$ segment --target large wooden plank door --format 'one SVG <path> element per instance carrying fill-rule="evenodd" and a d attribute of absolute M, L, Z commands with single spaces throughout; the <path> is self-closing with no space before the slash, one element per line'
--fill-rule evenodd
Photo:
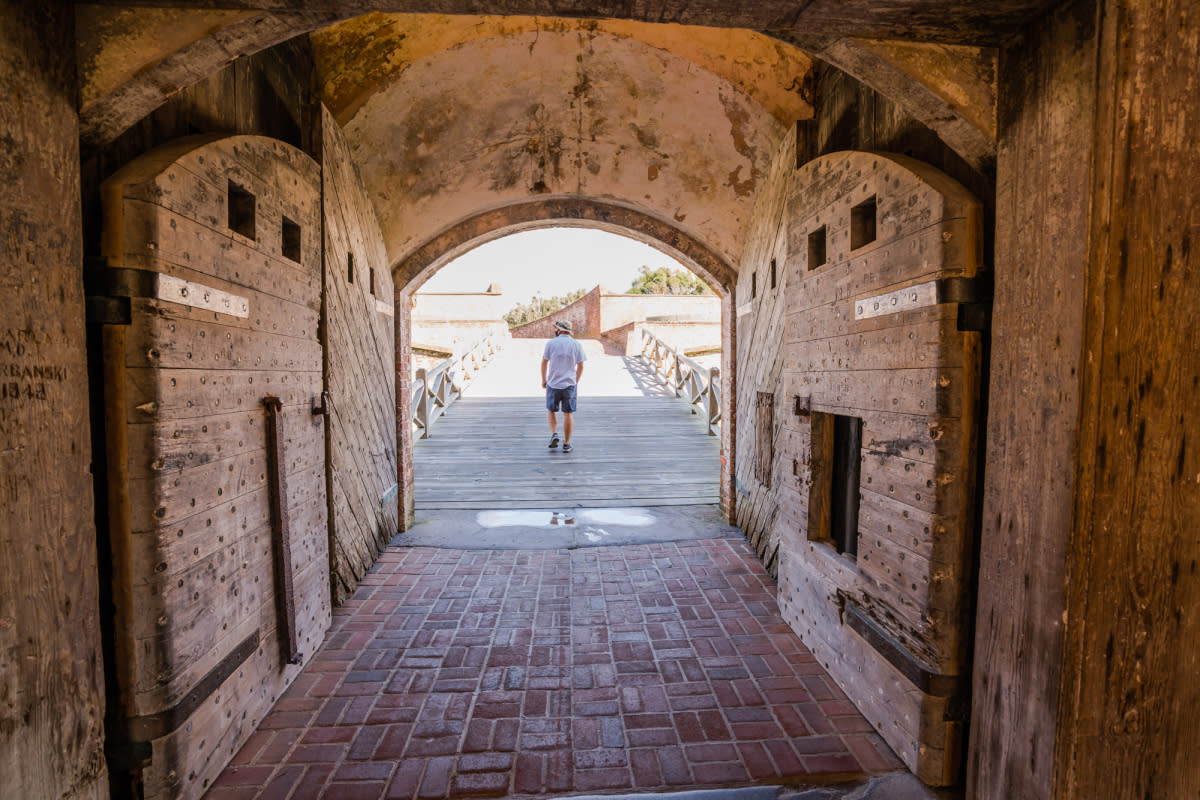
<path fill-rule="evenodd" d="M 105 326 L 106 419 L 120 703 L 147 798 L 196 798 L 202 794 L 319 646 L 330 620 L 323 418 L 312 411 L 322 392 L 322 350 L 318 339 L 321 287 L 320 173 L 314 160 L 284 143 L 258 137 L 239 136 L 216 139 L 191 138 L 143 156 L 104 183 L 104 251 L 111 294 L 129 302 L 128 323 Z"/>
<path fill-rule="evenodd" d="M 952 784 L 958 776 L 969 668 L 971 566 L 974 520 L 974 448 L 980 371 L 978 317 L 981 218 L 979 204 L 964 188 L 932 168 L 901 156 L 845 151 L 820 158 L 797 170 L 789 199 L 789 275 L 784 348 L 782 462 L 792 466 L 779 488 L 781 503 L 780 594 L 783 613 L 826 668 L 911 769 L 928 784 Z"/>

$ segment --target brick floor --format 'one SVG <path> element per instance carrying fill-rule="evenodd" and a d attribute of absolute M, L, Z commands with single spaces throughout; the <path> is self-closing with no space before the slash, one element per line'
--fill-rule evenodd
<path fill-rule="evenodd" d="M 873 774 L 902 766 L 778 615 L 774 583 L 742 539 L 715 540 L 564 550 L 467 551 L 424 548 L 389 549 L 336 616 L 327 642 L 205 797 L 209 800 L 252 797 L 431 798 L 665 790 L 773 782 L 819 774 Z"/>

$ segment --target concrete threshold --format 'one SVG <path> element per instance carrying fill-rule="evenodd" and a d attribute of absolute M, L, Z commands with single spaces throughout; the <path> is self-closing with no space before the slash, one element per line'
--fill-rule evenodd
<path fill-rule="evenodd" d="M 610 794 L 604 795 L 572 795 L 559 800 L 962 800 L 962 791 L 930 788 L 921 783 L 916 777 L 907 772 L 897 772 L 839 784 L 803 787 L 774 785 L 715 789 L 687 790 L 675 792 Z"/>
<path fill-rule="evenodd" d="M 740 529 L 725 522 L 716 504 L 669 506 L 608 508 L 565 506 L 539 509 L 417 509 L 411 529 L 397 535 L 390 544 L 395 546 L 453 547 L 457 549 L 556 549 L 657 543 L 661 542 L 741 537 Z"/>

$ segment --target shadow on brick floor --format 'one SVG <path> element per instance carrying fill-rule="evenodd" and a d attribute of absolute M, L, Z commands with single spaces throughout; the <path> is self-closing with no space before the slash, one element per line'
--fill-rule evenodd
<path fill-rule="evenodd" d="M 905 800 L 902 765 L 779 616 L 773 583 L 743 539 L 720 539 L 582 549 L 492 550 L 390 547 L 336 616 L 327 641 L 211 789 L 207 798 L 334 798 L 338 800 L 650 792 L 752 785 L 824 786 L 791 792 L 788 800 Z"/>

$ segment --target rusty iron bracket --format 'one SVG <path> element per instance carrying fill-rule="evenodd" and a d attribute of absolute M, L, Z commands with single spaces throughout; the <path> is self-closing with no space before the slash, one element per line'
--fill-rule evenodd
<path fill-rule="evenodd" d="M 949 278 L 939 282 L 947 285 L 942 289 L 951 302 L 958 302 L 957 321 L 957 330 L 964 332 L 985 332 L 990 331 L 992 302 L 994 288 L 991 271 L 983 272 L 972 278 Z"/>
<path fill-rule="evenodd" d="M 861 607 L 849 599 L 845 599 L 844 607 L 845 617 L 844 623 L 858 634 L 890 664 L 923 693 L 940 697 L 956 697 L 964 688 L 969 677 L 960 675 L 946 675 L 933 672 L 910 651 L 878 626 Z"/>
<path fill-rule="evenodd" d="M 299 648 L 292 569 L 291 539 L 287 503 L 288 496 L 284 442 L 281 432 L 282 401 L 277 396 L 266 396 L 261 400 L 266 410 L 266 426 L 270 504 L 275 580 L 276 611 L 281 652 L 285 663 L 300 664 L 302 657 Z"/>
<path fill-rule="evenodd" d="M 89 323 L 105 325 L 131 325 L 131 305 L 128 297 L 112 297 L 88 295 L 86 299 L 86 318 Z"/>
<path fill-rule="evenodd" d="M 953 277 L 941 278 L 936 281 L 938 302 L 943 303 L 978 303 L 990 301 L 992 294 L 992 284 L 990 273 L 972 277 Z"/>
<path fill-rule="evenodd" d="M 330 412 L 329 403 L 329 391 L 322 391 L 319 397 L 319 404 L 314 403 L 312 407 L 312 415 L 317 416 L 323 416 L 328 417 Z"/>
<path fill-rule="evenodd" d="M 258 629 L 241 642 L 205 675 L 191 690 L 172 706 L 157 713 L 130 718 L 127 722 L 127 732 L 130 742 L 149 742 L 167 735 L 184 724 L 192 715 L 259 647 L 260 634 Z"/>

